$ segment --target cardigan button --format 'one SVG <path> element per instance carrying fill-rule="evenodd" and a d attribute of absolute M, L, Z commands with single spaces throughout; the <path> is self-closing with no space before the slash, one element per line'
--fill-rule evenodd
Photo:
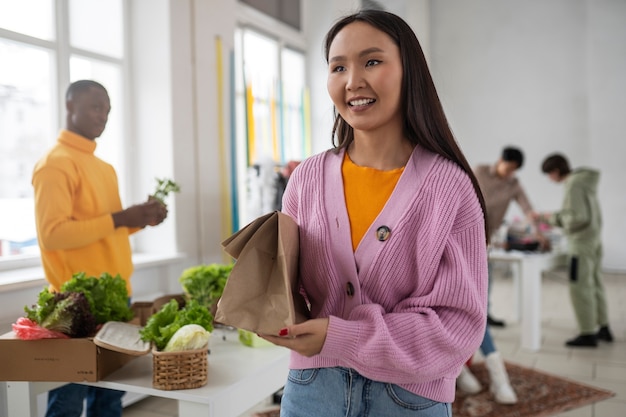
<path fill-rule="evenodd" d="M 346 292 L 349 297 L 355 296 L 354 295 L 355 292 L 353 284 L 350 282 L 348 282 L 346 286 Z"/>
<path fill-rule="evenodd" d="M 386 241 L 389 237 L 391 231 L 389 227 L 383 225 L 379 227 L 376 231 L 377 239 L 382 242 Z"/>

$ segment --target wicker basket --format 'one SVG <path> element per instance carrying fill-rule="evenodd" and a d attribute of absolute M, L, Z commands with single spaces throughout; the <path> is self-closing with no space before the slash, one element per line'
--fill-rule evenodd
<path fill-rule="evenodd" d="M 175 390 L 197 388 L 206 384 L 208 376 L 208 346 L 203 347 L 205 348 L 176 352 L 160 352 L 153 348 L 153 387 L 158 389 L 167 390 Z"/>

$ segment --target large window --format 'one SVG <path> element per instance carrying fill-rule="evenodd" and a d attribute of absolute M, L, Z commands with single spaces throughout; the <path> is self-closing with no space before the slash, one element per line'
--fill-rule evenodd
<path fill-rule="evenodd" d="M 96 154 L 114 165 L 120 178 L 124 178 L 125 164 L 122 151 L 125 101 L 122 96 L 124 79 L 124 0 L 0 0 L 0 115 L 0 269 L 11 268 L 17 261 L 39 263 L 34 220 L 33 193 L 31 183 L 31 173 L 36 162 L 55 142 L 58 132 L 65 124 L 64 94 L 69 82 L 85 78 L 94 79 L 106 87 L 112 102 L 112 109 L 106 131 L 98 141 Z M 123 196 L 125 188 L 122 181 L 121 190 Z"/>
<path fill-rule="evenodd" d="M 237 168 L 237 183 L 247 185 L 236 190 L 238 211 L 234 215 L 234 228 L 244 225 L 256 217 L 274 209 L 275 191 L 272 187 L 272 179 L 281 166 L 292 160 L 299 161 L 310 155 L 309 97 L 306 86 L 305 55 L 296 49 L 285 46 L 281 40 L 250 28 L 241 28 L 236 33 L 236 69 L 235 73 L 236 105 L 236 142 L 234 164 Z"/>

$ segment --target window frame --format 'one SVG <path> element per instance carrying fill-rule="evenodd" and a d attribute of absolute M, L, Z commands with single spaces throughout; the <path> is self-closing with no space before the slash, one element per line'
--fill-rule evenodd
<path fill-rule="evenodd" d="M 263 36 L 276 41 L 278 53 L 276 57 L 278 64 L 279 79 L 282 79 L 282 51 L 286 49 L 302 53 L 306 63 L 307 55 L 307 41 L 304 34 L 305 30 L 306 20 L 301 17 L 302 26 L 297 29 L 242 2 L 237 2 L 235 32 L 235 45 L 236 62 L 241 59 L 237 51 L 240 34 L 246 31 L 253 31 Z M 237 211 L 233 224 L 235 230 L 244 225 L 253 215 L 250 210 L 247 191 L 249 170 L 254 168 L 247 163 L 247 155 L 242 157 L 241 143 L 246 132 L 241 132 L 239 119 L 246 116 L 246 112 L 241 113 L 238 103 L 240 91 L 235 91 L 233 107 L 235 108 L 236 128 L 235 150 L 238 154 L 234 156 L 236 186 L 232 191 L 237 202 Z M 308 71 L 304 78 L 306 87 L 310 84 Z M 304 8 L 300 6 L 300 14 L 304 13 Z M 236 65 L 241 65 L 238 61 Z"/>
<path fill-rule="evenodd" d="M 70 44 L 69 21 L 70 17 L 69 8 L 69 0 L 55 0 L 53 4 L 54 31 L 55 35 L 53 40 L 47 40 L 5 29 L 0 27 L 0 38 L 27 46 L 41 48 L 49 51 L 52 56 L 53 66 L 51 70 L 51 93 L 54 101 L 52 111 L 55 112 L 54 118 L 58 132 L 65 124 L 65 103 L 64 92 L 70 82 L 70 61 L 73 56 L 118 66 L 120 70 L 122 98 L 118 101 L 123 104 L 125 116 L 122 123 L 120 143 L 124 144 L 124 148 L 134 146 L 129 142 L 133 137 L 131 133 L 133 129 L 131 113 L 132 94 L 127 86 L 131 77 L 130 58 L 131 54 L 130 7 L 129 2 L 121 0 L 122 5 L 123 51 L 121 58 L 106 55 L 75 47 Z M 39 255 L 14 255 L 0 258 L 0 273 L 25 268 L 41 267 L 41 259 Z M 132 181 L 120 181 L 120 192 L 122 201 L 126 201 L 132 190 Z M 118 164 L 125 173 L 130 171 L 129 161 L 123 157 Z"/>
<path fill-rule="evenodd" d="M 285 52 L 300 54 L 304 62 L 306 62 L 306 52 L 302 49 L 295 47 L 280 36 L 250 24 L 238 24 L 235 30 L 235 80 L 234 102 L 236 125 L 236 137 L 233 149 L 234 153 L 235 180 L 238 184 L 233 191 L 236 199 L 238 211 L 235 215 L 234 230 L 247 223 L 271 208 L 267 205 L 273 205 L 261 189 L 267 190 L 268 185 L 261 178 L 268 174 L 265 170 L 271 169 L 265 157 L 271 156 L 275 163 L 286 163 L 293 158 L 292 152 L 286 155 L 284 145 L 286 132 L 282 129 L 289 125 L 290 117 L 284 113 L 285 107 L 284 96 L 281 91 L 286 84 L 283 77 Z M 277 94 L 273 101 L 262 93 L 259 95 L 247 90 L 249 85 L 245 67 L 245 39 L 247 33 L 252 33 L 273 43 L 275 50 L 272 58 L 277 68 L 275 84 L 279 86 L 274 90 Z M 248 130 L 250 126 L 246 120 L 249 116 L 247 107 L 257 108 L 257 104 L 271 115 L 268 124 L 267 115 L 259 117 L 255 114 L 253 128 L 257 143 L 264 138 L 267 143 L 267 133 L 271 136 L 272 146 L 279 146 L 268 153 L 257 154 L 257 150 L 263 146 L 256 146 L 252 150 L 248 148 L 249 142 Z M 310 127 L 302 123 L 303 133 L 300 159 L 304 159 L 311 154 L 311 149 L 306 149 L 307 138 L 310 138 Z M 307 90 L 307 77 L 305 72 L 303 90 Z M 252 206 L 250 201 L 256 201 L 261 207 Z M 253 104 L 249 102 L 250 98 L 248 94 L 252 94 Z M 301 111 L 305 111 L 306 107 L 303 102 Z M 258 128 L 258 123 L 264 127 Z M 246 84 L 242 85 L 243 80 Z"/>

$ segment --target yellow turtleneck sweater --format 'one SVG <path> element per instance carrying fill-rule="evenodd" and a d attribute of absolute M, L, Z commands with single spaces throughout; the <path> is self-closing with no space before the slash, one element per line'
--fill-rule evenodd
<path fill-rule="evenodd" d="M 131 291 L 130 279 L 133 269 L 129 234 L 139 229 L 130 230 L 125 227 L 115 228 L 111 213 L 122 210 L 117 178 L 114 168 L 94 155 L 96 142 L 69 131 L 62 130 L 55 146 L 36 164 L 32 179 L 34 189 L 36 226 L 43 267 L 52 291 L 59 291 L 62 284 L 70 279 L 74 273 L 84 272 L 89 276 L 99 276 L 105 271 L 114 276 L 118 274 L 126 281 L 129 295 Z"/>

